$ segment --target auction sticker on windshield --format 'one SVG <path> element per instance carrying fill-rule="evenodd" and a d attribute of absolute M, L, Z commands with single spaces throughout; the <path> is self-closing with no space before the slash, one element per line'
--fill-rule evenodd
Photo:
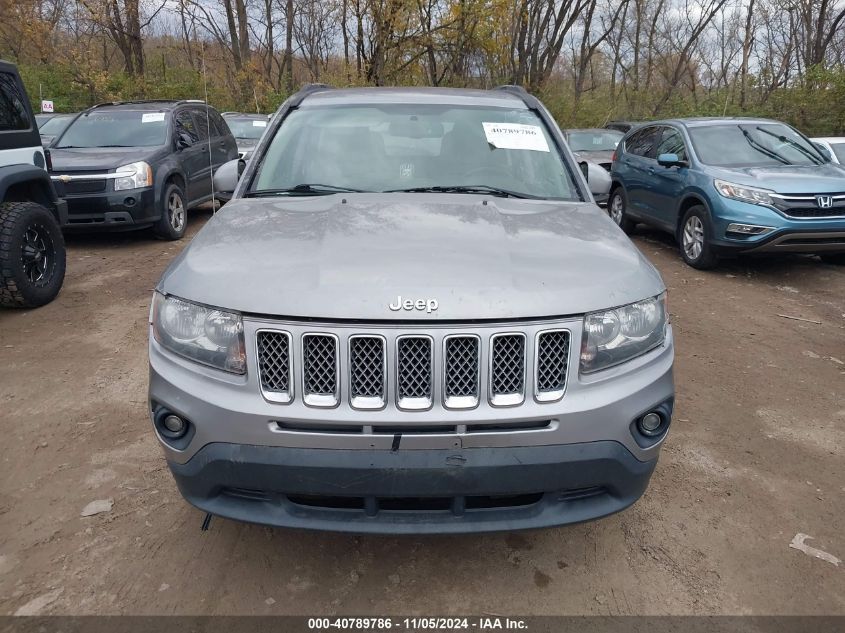
<path fill-rule="evenodd" d="M 142 123 L 161 122 L 165 120 L 165 112 L 157 112 L 155 113 L 144 113 L 142 116 Z"/>
<path fill-rule="evenodd" d="M 546 139 L 540 127 L 534 125 L 511 123 L 504 123 L 482 122 L 487 140 L 496 149 L 511 149 L 550 152 L 549 147 Z"/>

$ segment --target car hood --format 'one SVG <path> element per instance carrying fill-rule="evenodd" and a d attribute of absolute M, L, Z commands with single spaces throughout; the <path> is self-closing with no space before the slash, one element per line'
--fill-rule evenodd
<path fill-rule="evenodd" d="M 455 194 L 341 194 L 297 199 L 237 199 L 230 202 L 208 222 L 165 273 L 159 285 L 160 291 L 206 304 L 250 313 L 295 317 L 380 320 L 395 319 L 455 320 L 500 319 L 573 315 L 624 304 L 658 294 L 665 288 L 658 273 L 607 215 L 590 203 L 555 203 Z M 398 299 L 437 300 L 437 311 L 391 311 L 387 306 Z"/>
<path fill-rule="evenodd" d="M 112 170 L 120 166 L 139 161 L 149 160 L 153 156 L 162 151 L 159 147 L 133 147 L 129 148 L 77 148 L 63 149 L 51 148 L 51 158 L 54 172 L 59 174 L 76 171 L 103 171 Z"/>
<path fill-rule="evenodd" d="M 807 193 L 834 193 L 845 192 L 845 168 L 835 164 L 825 164 L 808 166 L 792 165 L 716 169 L 711 172 L 715 177 L 739 184 L 763 188 L 784 194 Z"/>
<path fill-rule="evenodd" d="M 249 150 L 253 150 L 257 144 L 257 139 L 235 138 L 237 147 L 239 151 Z"/>

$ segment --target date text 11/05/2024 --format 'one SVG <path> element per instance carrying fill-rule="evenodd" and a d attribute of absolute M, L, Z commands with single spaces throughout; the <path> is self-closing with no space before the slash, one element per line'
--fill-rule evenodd
<path fill-rule="evenodd" d="M 401 618 L 379 617 L 357 617 L 341 618 L 308 618 L 308 629 L 317 631 L 328 630 L 377 630 L 410 631 L 424 630 L 430 631 L 471 630 L 485 631 L 504 630 L 527 630 L 528 626 L 524 619 L 503 617 L 477 617 L 473 618 L 459 617 L 409 617 Z"/>

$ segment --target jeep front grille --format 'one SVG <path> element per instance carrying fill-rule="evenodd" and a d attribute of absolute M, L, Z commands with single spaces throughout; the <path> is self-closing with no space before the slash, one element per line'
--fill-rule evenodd
<path fill-rule="evenodd" d="M 415 327 L 379 329 L 346 325 L 336 327 L 336 333 L 308 331 L 309 326 L 291 324 L 288 330 L 277 330 L 263 323 L 256 331 L 255 345 L 260 389 L 266 400 L 276 403 L 290 403 L 294 396 L 295 386 L 301 385 L 303 403 L 313 407 L 336 407 L 344 401 L 354 410 L 377 412 L 391 405 L 407 412 L 427 410 L 438 404 L 449 410 L 473 409 L 483 404 L 497 408 L 524 404 L 528 392 L 540 404 L 560 400 L 565 394 L 569 370 L 578 364 L 569 362 L 572 349 L 570 329 L 528 324 L 522 332 L 492 326 L 426 329 L 426 334 L 414 333 Z M 376 418 L 369 418 L 363 425 L 379 424 Z"/>
<path fill-rule="evenodd" d="M 537 337 L 535 374 L 536 378 L 536 398 L 540 401 L 552 401 L 560 399 L 565 391 L 569 352 L 569 332 L 565 329 L 540 332 Z"/>
<path fill-rule="evenodd" d="M 479 399 L 479 363 L 480 357 L 479 340 L 477 336 L 453 335 L 446 337 L 444 345 L 444 403 L 447 408 L 471 408 L 477 406 Z"/>
<path fill-rule="evenodd" d="M 524 401 L 525 383 L 525 335 L 520 333 L 496 334 L 492 338 L 492 347 L 490 357 L 490 401 L 493 406 L 510 406 L 520 404 Z"/>
<path fill-rule="evenodd" d="M 313 406 L 332 407 L 338 405 L 338 360 L 337 337 L 330 334 L 304 334 L 303 339 L 303 395 L 306 404 Z"/>
<path fill-rule="evenodd" d="M 402 336 L 397 339 L 397 401 L 399 408 L 411 410 L 428 409 L 432 404 L 433 371 L 432 364 L 432 339 L 426 336 Z"/>
<path fill-rule="evenodd" d="M 287 332 L 271 331 L 257 331 L 256 346 L 259 369 L 259 378 L 263 395 L 270 401 L 284 403 L 290 402 L 292 397 L 291 380 L 291 361 L 290 336 Z"/>
<path fill-rule="evenodd" d="M 355 335 L 349 338 L 350 392 L 351 404 L 354 408 L 363 409 L 380 409 L 384 407 L 386 400 L 386 360 L 384 339 L 380 336 Z"/>

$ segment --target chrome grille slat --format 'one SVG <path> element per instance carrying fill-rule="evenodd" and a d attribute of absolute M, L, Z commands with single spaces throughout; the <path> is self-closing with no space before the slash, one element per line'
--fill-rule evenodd
<path fill-rule="evenodd" d="M 536 347 L 535 381 L 536 399 L 541 402 L 546 402 L 560 399 L 565 392 L 570 346 L 570 339 L 568 330 L 550 330 L 538 333 Z"/>
<path fill-rule="evenodd" d="M 386 352 L 384 339 L 380 336 L 354 335 L 349 338 L 349 349 L 350 403 L 354 408 L 365 409 L 381 409 L 386 403 Z"/>
<path fill-rule="evenodd" d="M 258 331 L 256 339 L 256 348 L 259 370 L 259 379 L 262 392 L 265 398 L 273 402 L 284 403 L 290 402 L 292 397 L 291 380 L 291 355 L 290 336 L 287 332 L 275 331 Z"/>
<path fill-rule="evenodd" d="M 526 348 L 525 335 L 521 333 L 494 334 L 491 338 L 490 363 L 490 403 L 494 406 L 510 406 L 521 404 L 524 400 L 525 384 L 525 358 Z"/>
<path fill-rule="evenodd" d="M 313 406 L 335 406 L 338 402 L 339 381 L 338 370 L 338 352 L 337 337 L 330 334 L 304 334 L 303 339 L 303 394 L 306 404 Z"/>
<path fill-rule="evenodd" d="M 412 410 L 427 409 L 432 405 L 433 389 L 433 369 L 432 364 L 433 358 L 432 339 L 427 336 L 417 336 L 409 335 L 398 337 L 396 346 L 397 366 L 397 404 L 399 408 Z"/>
<path fill-rule="evenodd" d="M 477 336 L 450 335 L 446 337 L 444 343 L 444 405 L 448 408 L 471 408 L 477 406 L 479 399 L 479 376 L 480 342 Z"/>

